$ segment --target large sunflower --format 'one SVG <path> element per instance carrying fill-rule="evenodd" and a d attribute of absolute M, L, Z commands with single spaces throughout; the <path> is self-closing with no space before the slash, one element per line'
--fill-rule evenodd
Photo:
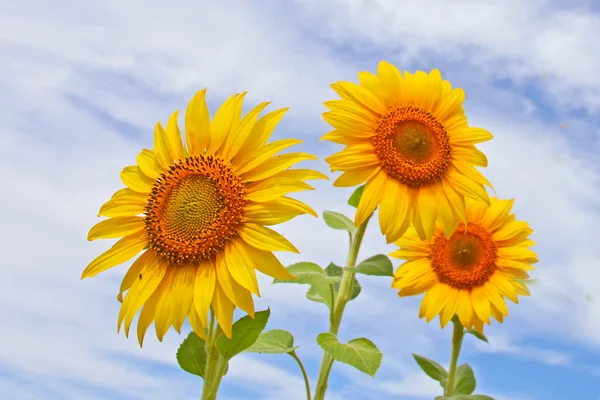
<path fill-rule="evenodd" d="M 312 189 L 304 180 L 328 177 L 313 170 L 288 168 L 301 161 L 317 158 L 306 153 L 275 154 L 302 141 L 289 139 L 266 143 L 287 109 L 276 110 L 258 119 L 259 114 L 270 103 L 261 103 L 241 118 L 244 93 L 231 96 L 218 110 L 211 122 L 205 99 L 206 89 L 197 93 L 188 106 L 185 116 L 185 147 L 177 124 L 178 112 L 172 114 L 164 130 L 159 122 L 154 131 L 154 150 L 143 149 L 137 158 L 137 165 L 125 167 L 120 177 L 127 187 L 116 192 L 111 199 L 101 207 L 99 215 L 110 218 L 96 224 L 89 232 L 88 239 L 121 238 L 117 243 L 90 263 L 82 274 L 82 278 L 90 277 L 129 260 L 143 252 L 127 271 L 120 288 L 119 297 L 122 303 L 118 319 L 118 329 L 124 324 L 127 336 L 134 316 L 142 308 L 137 329 L 140 346 L 149 325 L 154 321 L 157 337 L 161 340 L 171 325 L 179 332 L 187 316 L 196 334 L 204 338 L 209 308 L 213 309 L 218 322 L 227 336 L 231 337 L 233 313 L 235 305 L 254 317 L 253 293 L 259 295 L 255 269 L 275 278 L 293 279 L 271 251 L 298 251 L 293 245 L 280 234 L 264 226 L 281 223 L 306 213 L 317 216 L 313 209 L 299 201 L 285 196 L 289 193 Z"/>
<path fill-rule="evenodd" d="M 514 215 L 510 213 L 513 204 L 513 200 L 499 200 L 493 197 L 489 207 L 484 203 L 467 200 L 467 225 L 461 224 L 448 240 L 438 224 L 432 242 L 422 241 L 412 227 L 395 243 L 401 248 L 390 255 L 407 261 L 395 272 L 392 288 L 398 289 L 401 297 L 425 293 L 418 316 L 430 322 L 439 313 L 442 329 L 456 313 L 462 324 L 468 329 L 474 328 L 483 333 L 483 322 L 490 324 L 490 315 L 501 323 L 508 312 L 505 297 L 518 304 L 518 295 L 527 296 L 529 291 L 525 283 L 519 281 L 530 277 L 527 271 L 535 269 L 532 265 L 538 261 L 536 253 L 528 248 L 535 243 L 527 238 L 533 232 L 526 222 L 516 221 Z"/>
<path fill-rule="evenodd" d="M 380 229 L 390 243 L 400 238 L 412 222 L 420 237 L 431 239 L 437 220 L 448 237 L 461 221 L 465 221 L 465 196 L 489 203 L 489 198 L 483 186 L 490 184 L 473 166 L 487 166 L 486 156 L 475 148 L 474 144 L 492 139 L 492 135 L 485 130 L 468 126 L 462 105 L 465 96 L 462 89 L 453 89 L 450 83 L 442 78 L 437 68 L 427 74 L 419 70 L 413 75 L 407 72 L 402 75 L 392 64 L 382 61 L 378 66 L 378 76 L 365 71 L 359 74 L 360 85 L 349 82 L 339 82 L 331 86 L 343 99 L 324 103 L 331 111 L 324 114 L 324 119 L 335 129 L 321 138 L 348 146 L 340 152 L 326 158 L 332 171 L 343 171 L 342 175 L 334 182 L 334 186 L 349 187 L 367 182 L 355 216 L 355 224 L 359 225 L 379 206 Z"/>

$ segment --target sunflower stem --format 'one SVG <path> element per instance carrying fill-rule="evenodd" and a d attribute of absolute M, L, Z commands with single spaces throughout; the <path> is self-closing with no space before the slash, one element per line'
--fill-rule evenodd
<path fill-rule="evenodd" d="M 287 353 L 295 359 L 301 369 L 304 380 L 307 398 L 307 400 L 311 400 L 311 395 L 310 384 L 308 376 L 304 366 L 301 360 L 300 359 L 297 355 L 295 351 L 291 351 L 293 352 Z"/>
<path fill-rule="evenodd" d="M 221 332 L 219 326 L 215 321 L 214 313 L 211 308 L 210 313 L 210 320 L 206 344 L 206 349 L 207 357 L 204 378 L 204 382 L 201 400 L 215 400 L 216 398 L 218 388 L 218 384 L 221 378 L 217 379 L 218 368 L 220 361 L 220 356 L 216 347 L 215 343 L 218 336 Z M 217 383 L 215 388 L 215 382 Z"/>
<path fill-rule="evenodd" d="M 448 397 L 452 396 L 454 394 L 455 378 L 458 360 L 459 357 L 465 331 L 463 326 L 459 319 L 455 315 L 452 319 L 454 327 L 452 341 L 452 350 L 450 364 L 446 386 L 444 391 L 444 395 Z"/>
<path fill-rule="evenodd" d="M 355 273 L 351 272 L 344 268 L 341 281 L 340 286 L 335 302 L 331 304 L 332 310 L 330 320 L 330 325 L 329 332 L 335 335 L 338 333 L 345 307 L 351 296 Z M 314 400 L 324 400 L 325 393 L 327 389 L 328 379 L 334 360 L 327 352 L 324 352 L 315 391 Z M 345 267 L 354 267 L 356 263 L 357 258 L 367 225 L 371 217 L 370 215 L 357 229 L 351 241 L 348 256 Z"/>

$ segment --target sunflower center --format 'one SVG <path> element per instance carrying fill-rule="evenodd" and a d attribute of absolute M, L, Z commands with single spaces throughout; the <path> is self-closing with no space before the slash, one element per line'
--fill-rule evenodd
<path fill-rule="evenodd" d="M 179 264 L 190 262 L 196 262 L 211 258 L 223 248 L 228 241 L 236 235 L 238 226 L 245 221 L 242 212 L 245 203 L 246 189 L 241 178 L 234 173 L 232 169 L 221 160 L 211 156 L 195 155 L 171 166 L 168 171 L 159 178 L 152 189 L 146 209 L 145 227 L 150 247 L 161 257 L 172 263 Z"/>
<path fill-rule="evenodd" d="M 458 289 L 468 290 L 484 285 L 496 271 L 497 247 L 492 237 L 484 228 L 474 224 L 465 225 L 461 224 L 453 235 L 448 240 L 443 232 L 439 232 L 434 239 L 431 252 L 431 265 L 440 282 Z"/>
<path fill-rule="evenodd" d="M 450 162 L 451 150 L 448 135 L 443 125 L 430 113 L 413 106 L 406 106 L 394 109 L 382 118 L 372 142 L 376 154 L 380 160 L 383 168 L 389 176 L 410 187 L 417 188 L 423 187 L 440 181 Z"/>

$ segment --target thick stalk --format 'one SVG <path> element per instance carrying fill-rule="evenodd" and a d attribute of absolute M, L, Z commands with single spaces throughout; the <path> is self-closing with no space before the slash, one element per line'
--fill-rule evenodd
<path fill-rule="evenodd" d="M 220 331 L 215 319 L 214 315 L 211 309 L 210 314 L 210 321 L 206 344 L 206 354 L 207 352 L 206 366 L 204 376 L 204 382 L 201 400 L 215 400 L 217 392 L 218 386 L 215 389 L 213 382 L 216 378 L 218 371 L 219 360 L 220 356 L 215 344 L 217 337 Z"/>
<path fill-rule="evenodd" d="M 449 397 L 453 395 L 454 393 L 456 370 L 461 348 L 464 335 L 464 328 L 459 319 L 455 315 L 452 320 L 454 327 L 452 341 L 452 349 L 449 372 L 445 390 L 444 395 Z"/>
<path fill-rule="evenodd" d="M 345 307 L 351 296 L 354 278 L 354 273 L 344 268 L 339 290 L 334 304 L 332 304 L 332 314 L 329 332 L 337 335 L 341 322 Z M 323 400 L 327 389 L 328 379 L 330 371 L 334 361 L 328 353 L 324 352 L 315 392 L 314 400 Z M 350 247 L 345 267 L 354 267 L 356 263 L 357 258 L 367 225 L 371 217 L 370 215 L 357 229 L 351 240 Z"/>

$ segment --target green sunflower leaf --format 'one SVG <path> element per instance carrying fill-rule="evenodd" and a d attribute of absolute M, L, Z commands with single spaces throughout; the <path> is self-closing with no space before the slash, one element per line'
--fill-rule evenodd
<path fill-rule="evenodd" d="M 447 372 L 441 365 L 434 361 L 420 355 L 412 354 L 415 360 L 424 372 L 431 378 L 439 382 L 444 379 L 447 379 Z"/>
<path fill-rule="evenodd" d="M 465 332 L 474 336 L 478 339 L 485 342 L 489 344 L 489 342 L 486 336 L 476 330 L 472 329 L 467 329 L 469 330 L 465 330 Z"/>
<path fill-rule="evenodd" d="M 336 361 L 348 364 L 354 367 L 360 371 L 374 377 L 381 364 L 383 355 L 373 342 L 365 338 L 359 338 L 351 340 L 346 344 L 342 344 L 333 333 L 321 333 L 317 338 L 317 343 Z"/>
<path fill-rule="evenodd" d="M 346 216 L 340 213 L 325 210 L 323 213 L 323 218 L 326 224 L 330 227 L 337 230 L 343 230 L 349 232 L 352 236 L 357 229 L 351 219 Z"/>
<path fill-rule="evenodd" d="M 471 395 L 475 391 L 476 385 L 476 381 L 473 370 L 469 365 L 465 363 L 459 366 L 456 371 L 454 393 L 458 395 Z"/>
<path fill-rule="evenodd" d="M 340 281 L 340 277 L 330 276 L 317 264 L 310 262 L 300 262 L 291 265 L 286 268 L 292 275 L 296 276 L 297 279 L 293 280 L 286 280 L 274 279 L 272 284 L 279 283 L 286 283 L 307 284 L 311 285 L 335 283 Z"/>
<path fill-rule="evenodd" d="M 176 358 L 180 367 L 185 371 L 191 374 L 197 375 L 203 378 L 204 376 L 206 364 L 206 344 L 204 340 L 198 336 L 192 331 L 182 343 L 178 349 L 176 354 Z"/>
<path fill-rule="evenodd" d="M 322 283 L 311 286 L 306 294 L 306 298 L 312 301 L 323 303 L 329 308 L 331 308 L 332 297 L 331 290 L 331 285 Z M 332 263 L 330 263 L 328 267 L 324 270 L 328 277 L 337 278 L 337 282 L 333 284 L 334 293 L 333 294 L 334 298 L 336 297 L 340 286 L 340 279 L 344 269 Z M 361 293 L 361 285 L 355 276 L 349 301 L 354 299 Z"/>
<path fill-rule="evenodd" d="M 357 273 L 374 276 L 393 276 L 393 267 L 391 262 L 389 258 L 383 254 L 379 254 L 364 260 L 355 267 L 348 267 L 347 270 Z"/>
<path fill-rule="evenodd" d="M 245 352 L 273 354 L 281 354 L 290 353 L 296 350 L 299 346 L 294 346 L 294 337 L 290 332 L 279 329 L 275 329 L 263 332 L 262 332 L 254 344 L 245 350 Z"/>
<path fill-rule="evenodd" d="M 216 346 L 219 352 L 224 358 L 228 360 L 252 346 L 257 340 L 261 333 L 266 327 L 270 314 L 270 309 L 256 312 L 254 319 L 247 315 L 241 318 L 233 324 L 232 331 L 232 339 L 228 339 L 223 333 L 216 339 Z"/>
<path fill-rule="evenodd" d="M 357 208 L 363 193 L 365 185 L 362 185 L 357 188 L 350 197 L 348 201 L 348 204 L 353 207 Z"/>

